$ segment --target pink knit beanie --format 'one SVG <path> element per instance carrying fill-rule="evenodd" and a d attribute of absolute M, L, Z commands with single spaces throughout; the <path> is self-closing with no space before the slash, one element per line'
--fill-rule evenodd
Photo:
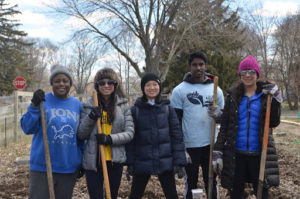
<path fill-rule="evenodd" d="M 241 61 L 241 62 L 238 69 L 238 71 L 239 75 L 241 71 L 244 70 L 255 70 L 257 72 L 257 76 L 259 77 L 261 73 L 258 62 L 256 60 L 253 56 L 249 56 L 247 57 Z"/>

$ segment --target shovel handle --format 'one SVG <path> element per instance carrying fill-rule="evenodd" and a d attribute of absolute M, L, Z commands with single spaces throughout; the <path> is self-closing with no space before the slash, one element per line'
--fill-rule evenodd
<path fill-rule="evenodd" d="M 110 185 L 109 182 L 107 167 L 105 155 L 103 145 L 99 145 L 99 160 L 101 160 L 103 175 L 104 180 L 104 184 L 106 196 L 107 199 L 111 199 Z M 94 105 L 96 106 L 100 105 L 98 103 L 98 99 L 97 92 L 94 91 L 93 94 Z M 102 134 L 100 118 L 98 118 L 97 122 L 97 126 L 98 134 Z"/>
<path fill-rule="evenodd" d="M 260 165 L 259 178 L 257 192 L 257 199 L 262 199 L 263 185 L 265 174 L 265 167 L 267 152 L 268 143 L 269 131 L 270 118 L 271 104 L 271 96 L 270 93 L 267 97 L 267 104 L 265 120 L 264 133 L 262 147 L 261 158 Z"/>
<path fill-rule="evenodd" d="M 210 145 L 209 162 L 209 168 L 208 185 L 208 199 L 211 199 L 213 194 L 212 195 L 213 187 L 213 176 L 212 159 L 212 155 L 214 147 L 215 138 L 215 134 L 216 122 L 214 118 L 212 118 L 211 130 Z M 213 105 L 216 105 L 217 96 L 218 78 L 216 75 L 214 78 L 214 82 L 213 99 Z"/>
<path fill-rule="evenodd" d="M 41 118 L 42 128 L 43 137 L 45 156 L 46 162 L 47 176 L 49 192 L 49 198 L 51 199 L 55 199 L 54 185 L 53 182 L 52 170 L 50 156 L 48 141 L 47 135 L 46 122 L 44 110 L 43 106 L 43 102 L 41 102 L 40 105 Z"/>

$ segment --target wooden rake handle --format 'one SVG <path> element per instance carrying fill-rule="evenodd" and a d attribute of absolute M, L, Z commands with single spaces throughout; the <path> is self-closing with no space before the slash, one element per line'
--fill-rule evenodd
<path fill-rule="evenodd" d="M 264 133 L 262 147 L 261 158 L 260 165 L 259 178 L 257 192 L 257 199 L 262 199 L 263 186 L 265 174 L 265 167 L 267 152 L 268 143 L 269 131 L 270 118 L 271 104 L 271 96 L 272 95 L 268 94 L 267 99 L 267 105 L 266 112 L 264 129 Z"/>
<path fill-rule="evenodd" d="M 109 182 L 108 173 L 107 168 L 105 155 L 103 145 L 99 145 L 99 160 L 101 160 L 103 175 L 104 180 L 104 184 L 106 196 L 107 199 L 111 199 L 110 185 Z M 94 105 L 97 106 L 99 106 L 98 101 L 97 91 L 96 93 L 94 90 L 93 95 Z M 98 134 L 100 134 L 102 133 L 101 126 L 100 118 L 98 118 L 97 123 Z"/>
<path fill-rule="evenodd" d="M 48 185 L 49 191 L 49 198 L 51 199 L 55 199 L 54 185 L 53 182 L 52 170 L 50 156 L 48 141 L 47 134 L 46 122 L 44 110 L 43 106 L 43 102 L 41 102 L 40 105 L 41 118 L 43 137 L 44 147 L 46 164 L 47 174 Z"/>
<path fill-rule="evenodd" d="M 214 150 L 215 134 L 216 122 L 214 118 L 212 118 L 211 129 L 210 147 L 209 160 L 209 171 L 208 188 L 208 199 L 211 199 L 213 194 L 212 195 L 213 187 L 213 175 L 212 160 L 213 148 Z M 216 75 L 214 78 L 214 82 L 213 99 L 213 103 L 214 107 L 216 105 L 217 97 L 218 78 Z"/>

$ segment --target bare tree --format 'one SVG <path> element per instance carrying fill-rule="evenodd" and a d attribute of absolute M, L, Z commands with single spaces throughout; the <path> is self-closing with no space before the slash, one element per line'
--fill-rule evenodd
<path fill-rule="evenodd" d="M 77 94 L 84 94 L 88 85 L 89 80 L 94 66 L 100 56 L 100 52 L 99 47 L 95 45 L 90 41 L 88 39 L 82 38 L 81 39 L 75 40 L 73 44 L 74 46 L 72 55 L 70 55 L 69 63 L 68 65 L 73 75 L 74 79 L 74 87 L 76 91 Z"/>
<path fill-rule="evenodd" d="M 250 4 L 248 0 L 243 9 L 243 13 L 242 18 L 247 25 L 249 29 L 248 33 L 252 33 L 252 35 L 249 35 L 248 39 L 250 46 L 245 45 L 247 54 L 251 54 L 259 58 L 259 61 L 261 65 L 262 73 L 262 78 L 267 80 L 273 76 L 273 71 L 275 58 L 277 53 L 277 48 L 273 44 L 273 34 L 276 27 L 278 18 L 276 15 L 270 16 L 264 16 L 262 9 L 263 7 L 261 1 L 255 1 Z M 251 43 L 256 45 L 254 47 Z"/>
<path fill-rule="evenodd" d="M 195 25 L 198 23 L 195 16 L 199 16 L 200 12 L 191 5 L 199 5 L 197 8 L 201 7 L 203 2 L 209 2 L 204 0 L 199 1 L 191 0 L 151 0 L 147 1 L 131 0 L 117 0 L 113 1 L 105 0 L 92 0 L 88 1 L 78 0 L 62 0 L 63 6 L 54 8 L 60 13 L 74 17 L 84 22 L 85 26 L 80 30 L 76 34 L 89 34 L 98 39 L 103 39 L 109 43 L 116 51 L 126 59 L 135 70 L 139 76 L 143 76 L 143 72 L 154 72 L 158 74 L 164 79 L 168 71 L 170 63 L 176 53 L 183 38 L 183 35 Z M 134 48 L 142 50 L 145 61 L 145 67 L 142 67 L 135 56 L 128 55 L 125 49 L 118 44 L 121 36 L 129 33 L 133 35 L 131 39 L 138 42 Z M 174 25 L 172 30 L 177 32 L 171 38 L 169 35 L 170 28 L 178 15 L 178 11 L 182 9 L 194 9 L 189 16 L 190 21 L 186 20 L 184 24 L 179 24 L 185 28 L 177 29 Z M 163 52 L 168 48 L 168 53 L 167 57 L 162 57 Z M 161 64 L 163 61 L 165 64 Z"/>
<path fill-rule="evenodd" d="M 121 82 L 123 83 L 127 97 L 128 96 L 130 95 L 130 84 L 130 77 L 136 76 L 136 74 L 130 73 L 130 64 L 119 52 L 117 55 L 116 65 L 119 71 Z M 135 45 L 134 44 L 131 40 L 131 39 L 130 35 L 126 34 L 128 35 L 124 35 L 120 38 L 119 43 L 120 46 L 123 46 L 124 51 L 129 55 L 134 55 L 134 53 L 136 53 L 135 49 L 130 48 Z"/>
<path fill-rule="evenodd" d="M 300 39 L 299 35 L 300 25 L 300 15 L 296 15 L 294 16 L 286 17 L 278 27 L 275 36 L 275 40 L 278 51 L 277 62 L 277 77 L 283 85 L 285 89 L 288 103 L 291 110 L 296 110 L 298 109 L 300 81 Z M 291 103 L 294 102 L 294 105 Z"/>
<path fill-rule="evenodd" d="M 29 90 L 35 90 L 39 88 L 43 88 L 44 89 L 48 87 L 49 87 L 48 68 L 55 63 L 57 63 L 57 53 L 59 49 L 58 47 L 48 40 L 46 39 L 31 38 L 31 39 L 26 40 L 29 42 L 34 44 L 33 45 L 26 47 L 27 55 L 27 61 L 29 66 L 33 67 L 33 72 L 32 76 L 31 76 L 33 80 L 30 86 Z"/>

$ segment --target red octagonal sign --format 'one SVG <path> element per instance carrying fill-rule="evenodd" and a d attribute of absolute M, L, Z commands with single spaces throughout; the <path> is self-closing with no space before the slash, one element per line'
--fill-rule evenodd
<path fill-rule="evenodd" d="M 26 80 L 22 77 L 18 76 L 20 77 L 16 77 L 13 82 L 13 86 L 14 85 L 16 89 L 21 90 L 26 86 Z"/>

